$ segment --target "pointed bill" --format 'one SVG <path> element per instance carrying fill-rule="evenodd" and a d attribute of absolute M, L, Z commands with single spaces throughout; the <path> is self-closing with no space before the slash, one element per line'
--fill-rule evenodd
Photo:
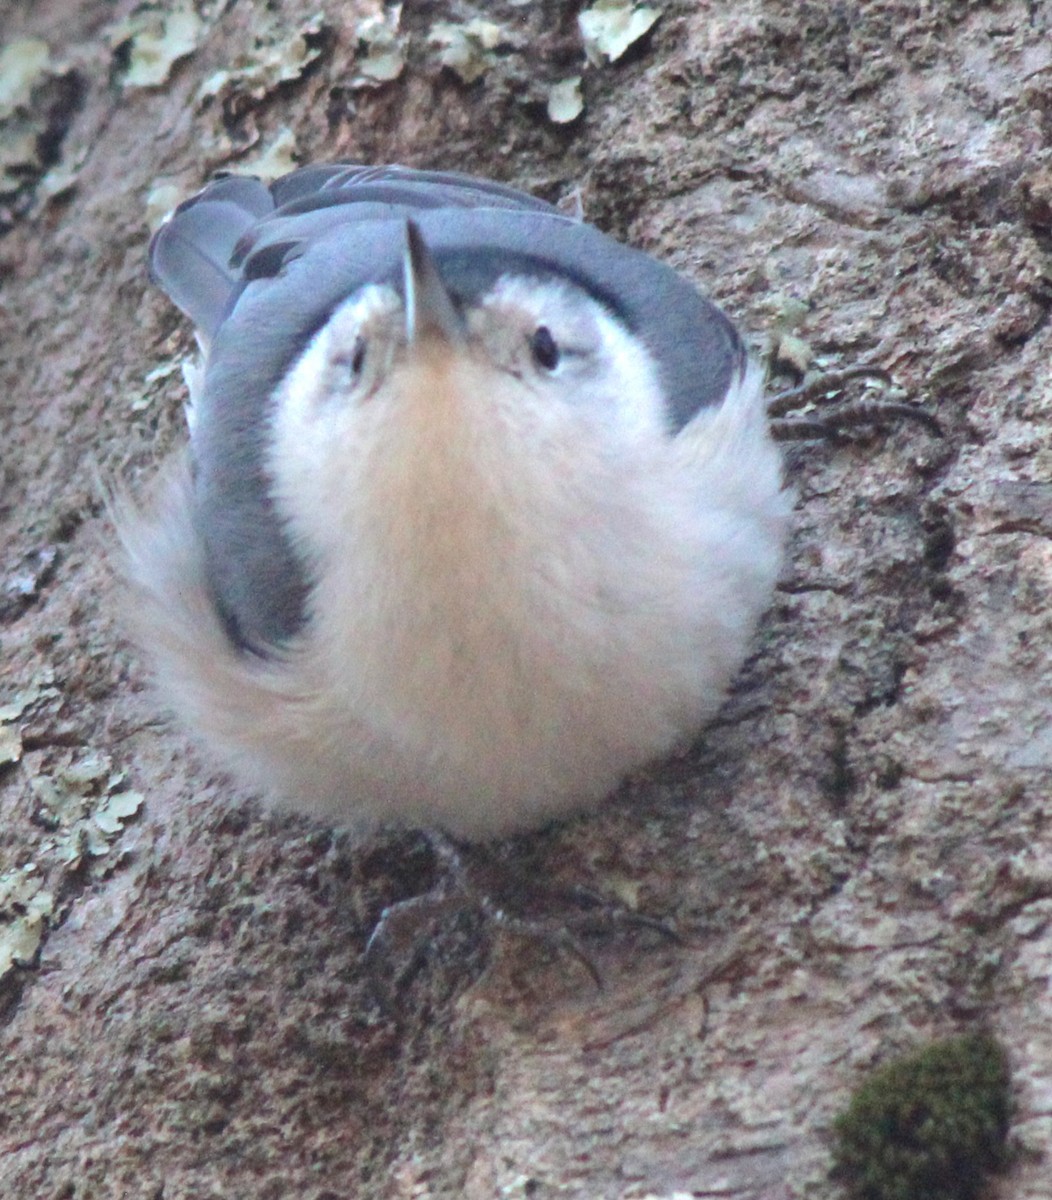
<path fill-rule="evenodd" d="M 406 248 L 403 260 L 406 334 L 407 340 L 411 345 L 427 338 L 436 338 L 448 342 L 461 342 L 464 337 L 464 322 L 442 280 L 417 224 L 412 219 L 406 219 Z"/>

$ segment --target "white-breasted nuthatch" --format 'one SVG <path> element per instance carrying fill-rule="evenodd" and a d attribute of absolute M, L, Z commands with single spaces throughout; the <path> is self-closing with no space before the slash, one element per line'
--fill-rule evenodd
<path fill-rule="evenodd" d="M 519 191 L 459 174 L 339 165 L 303 168 L 267 186 L 254 178 L 222 177 L 177 209 L 150 246 L 153 276 L 196 325 L 205 367 L 191 374 L 190 446 L 147 508 L 121 517 L 134 625 L 173 707 L 240 783 L 334 820 L 395 820 L 476 838 L 528 828 L 599 800 L 629 772 L 689 737 L 718 706 L 775 585 L 789 506 L 766 419 L 762 374 L 723 313 L 668 267 Z"/>

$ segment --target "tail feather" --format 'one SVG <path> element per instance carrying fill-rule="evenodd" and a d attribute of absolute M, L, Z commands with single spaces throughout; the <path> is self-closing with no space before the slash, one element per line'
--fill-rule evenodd
<path fill-rule="evenodd" d="M 210 341 L 227 314 L 240 281 L 240 272 L 230 264 L 238 241 L 262 217 L 273 211 L 273 201 L 267 188 L 259 180 L 231 177 L 211 185 L 207 191 L 180 206 L 154 236 L 150 249 L 150 268 L 153 276 L 180 309 L 190 317 L 206 341 Z"/>

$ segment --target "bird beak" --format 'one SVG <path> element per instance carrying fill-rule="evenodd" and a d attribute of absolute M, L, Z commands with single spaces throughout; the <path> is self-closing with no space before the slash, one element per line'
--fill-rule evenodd
<path fill-rule="evenodd" d="M 403 262 L 406 339 L 412 345 L 428 338 L 435 338 L 451 344 L 464 341 L 464 322 L 442 280 L 417 224 L 411 219 L 406 220 L 406 246 Z"/>

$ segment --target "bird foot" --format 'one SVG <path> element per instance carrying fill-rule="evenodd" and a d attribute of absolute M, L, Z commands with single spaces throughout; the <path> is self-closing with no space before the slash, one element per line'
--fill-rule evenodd
<path fill-rule="evenodd" d="M 476 950 L 480 941 L 489 949 L 495 937 L 508 936 L 535 942 L 556 957 L 571 960 L 587 973 L 596 988 L 603 988 L 603 975 L 581 938 L 607 935 L 618 930 L 643 930 L 679 944 L 682 940 L 670 922 L 639 913 L 584 886 L 560 887 L 541 883 L 485 847 L 461 845 L 442 833 L 423 833 L 438 868 L 439 880 L 430 891 L 384 908 L 366 946 L 363 959 L 379 997 L 389 1004 L 426 965 L 441 940 L 455 927 L 472 932 Z M 538 907 L 558 909 L 557 914 L 532 915 Z"/>
<path fill-rule="evenodd" d="M 882 367 L 860 366 L 839 371 L 824 373 L 800 385 L 775 394 L 768 401 L 772 435 L 779 440 L 822 438 L 843 439 L 857 428 L 882 428 L 901 419 L 917 421 L 936 436 L 942 436 L 942 430 L 936 418 L 924 408 L 896 401 L 867 397 L 843 399 L 847 384 L 860 379 L 872 380 L 885 385 L 891 385 L 891 377 Z M 794 411 L 807 407 L 813 409 L 805 416 L 788 416 Z M 812 411 L 820 406 L 835 406 L 830 412 L 823 414 Z"/>

